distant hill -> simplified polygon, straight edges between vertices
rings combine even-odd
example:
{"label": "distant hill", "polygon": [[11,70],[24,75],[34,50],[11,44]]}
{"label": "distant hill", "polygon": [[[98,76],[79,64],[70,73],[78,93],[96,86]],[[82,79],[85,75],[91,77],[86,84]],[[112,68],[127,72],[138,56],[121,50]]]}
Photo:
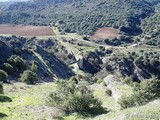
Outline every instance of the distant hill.
{"label": "distant hill", "polygon": [[144,37],[146,41],[147,44],[150,45],[159,45],[160,47],[160,4],[158,4],[155,9],[155,13],[151,15],[152,16],[145,18],[147,19],[144,19],[141,26],[142,26],[143,34],[145,34],[141,37]]}
{"label": "distant hill", "polygon": [[61,31],[70,32],[76,32],[79,34],[88,34],[90,35],[94,33],[98,28],[105,27],[111,27],[118,28],[123,32],[128,35],[137,35],[142,33],[143,32],[141,28],[140,29],[141,21],[141,20],[151,15],[155,12],[155,5],[157,5],[160,1],[158,0],[153,1],[149,0],[106,0],[75,0],[39,0],[34,0],[29,2],[23,3],[24,2],[16,3],[12,4],[5,9],[0,12],[0,23],[9,23],[20,24],[43,25],[58,25],[61,30]]}

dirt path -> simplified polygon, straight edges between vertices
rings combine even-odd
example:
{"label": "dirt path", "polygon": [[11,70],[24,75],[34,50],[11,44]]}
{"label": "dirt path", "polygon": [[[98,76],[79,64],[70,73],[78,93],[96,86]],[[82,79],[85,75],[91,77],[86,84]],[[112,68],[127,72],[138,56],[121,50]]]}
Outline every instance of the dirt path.
{"label": "dirt path", "polygon": [[105,79],[104,77],[104,82],[105,82],[109,90],[110,89],[112,92],[112,96],[117,102],[118,100],[121,96],[122,94],[120,90],[118,89],[117,84],[119,84],[115,81],[117,81],[117,78],[113,75],[108,75]]}

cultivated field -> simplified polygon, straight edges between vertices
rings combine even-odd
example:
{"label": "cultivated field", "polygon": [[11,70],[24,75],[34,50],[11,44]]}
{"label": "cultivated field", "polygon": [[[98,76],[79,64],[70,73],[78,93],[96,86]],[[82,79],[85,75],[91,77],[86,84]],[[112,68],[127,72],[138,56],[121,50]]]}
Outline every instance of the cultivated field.
{"label": "cultivated field", "polygon": [[1,24],[0,27],[0,34],[3,35],[7,35],[7,34],[11,35],[26,36],[54,36],[55,34],[52,29],[51,27],[47,26],[27,26],[17,25]]}
{"label": "cultivated field", "polygon": [[92,37],[94,40],[101,40],[108,39],[112,39],[119,36],[119,30],[114,28],[99,28]]}

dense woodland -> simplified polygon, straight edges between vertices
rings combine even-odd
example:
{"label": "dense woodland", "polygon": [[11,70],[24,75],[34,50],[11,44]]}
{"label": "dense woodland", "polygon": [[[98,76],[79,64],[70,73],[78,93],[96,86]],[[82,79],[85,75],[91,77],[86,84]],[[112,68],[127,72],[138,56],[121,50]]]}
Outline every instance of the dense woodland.
{"label": "dense woodland", "polygon": [[35,0],[32,2],[18,3],[12,4],[1,9],[0,22],[3,23],[25,24],[40,25],[58,25],[62,31],[69,32],[76,32],[80,34],[93,34],[97,28],[106,27],[110,27],[119,28],[123,32],[130,35],[135,35],[140,34],[144,31],[147,31],[147,28],[141,27],[140,26],[142,22],[144,24],[141,26],[146,26],[144,20],[150,23],[146,23],[150,29],[150,25],[154,30],[154,25],[149,22],[152,17],[152,15],[155,19],[155,24],[158,25],[158,15],[159,13],[156,7],[159,1],[159,0],[154,1],[146,0],[132,0],[128,1],[124,0],[95,0],[97,1],[91,0],[80,0],[76,1],[70,0],[63,0],[59,1],[53,0],[40,1]]}

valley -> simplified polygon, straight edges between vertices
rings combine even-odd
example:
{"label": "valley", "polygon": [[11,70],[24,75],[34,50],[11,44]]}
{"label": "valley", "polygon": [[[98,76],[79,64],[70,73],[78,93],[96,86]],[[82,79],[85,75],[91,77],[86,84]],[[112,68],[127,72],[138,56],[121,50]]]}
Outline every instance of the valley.
{"label": "valley", "polygon": [[72,0],[32,0],[27,2],[8,2],[0,3],[0,119],[5,120],[152,120],[160,120],[160,35],[159,22],[160,13],[159,15],[160,0],[132,0],[128,1],[124,0],[80,0],[76,1]]}

